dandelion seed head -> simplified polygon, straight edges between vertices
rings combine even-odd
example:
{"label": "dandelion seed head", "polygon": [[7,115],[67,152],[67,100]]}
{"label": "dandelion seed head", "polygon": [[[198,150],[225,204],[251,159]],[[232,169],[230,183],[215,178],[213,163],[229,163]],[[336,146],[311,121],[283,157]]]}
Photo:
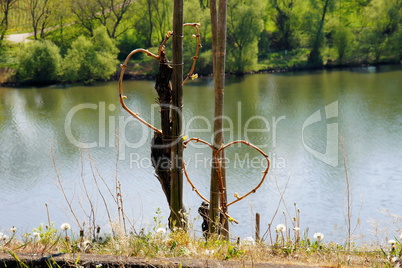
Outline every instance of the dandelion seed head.
{"label": "dandelion seed head", "polygon": [[284,232],[286,230],[286,226],[283,224],[278,224],[275,229],[277,233],[278,231],[278,233],[281,232],[281,233]]}
{"label": "dandelion seed head", "polygon": [[60,228],[61,230],[65,231],[71,229],[71,228],[70,224],[66,223],[63,223]]}
{"label": "dandelion seed head", "polygon": [[167,232],[166,231],[164,228],[158,228],[156,231],[156,233],[163,235]]}
{"label": "dandelion seed head", "polygon": [[322,233],[318,232],[313,235],[315,236],[313,236],[316,241],[322,241],[324,239],[324,235]]}

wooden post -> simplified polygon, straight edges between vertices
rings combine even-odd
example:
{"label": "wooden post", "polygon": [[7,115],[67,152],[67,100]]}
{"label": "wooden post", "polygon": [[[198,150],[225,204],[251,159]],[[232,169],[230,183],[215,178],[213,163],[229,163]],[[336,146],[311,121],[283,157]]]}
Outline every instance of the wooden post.
{"label": "wooden post", "polygon": [[[227,0],[219,0],[218,10],[216,0],[210,0],[210,10],[212,34],[213,66],[215,101],[214,124],[214,132],[213,145],[216,151],[224,145],[223,124],[224,91],[225,75],[226,37],[227,4]],[[225,171],[224,163],[222,163],[221,179],[223,186],[221,190],[219,186],[219,178],[216,165],[216,161],[221,161],[224,157],[223,150],[214,160],[211,171],[210,207],[210,215],[211,223],[209,227],[210,229],[210,233],[216,233],[220,230],[223,237],[228,238],[229,230],[229,225],[225,213],[227,211],[222,211],[224,213],[219,214],[219,208],[224,202],[222,209],[226,210],[226,206],[224,205],[227,199]],[[219,228],[220,223],[223,224],[223,228]],[[215,151],[211,154],[215,157]]]}
{"label": "wooden post", "polygon": [[258,213],[256,213],[256,219],[255,234],[255,239],[257,242],[260,241],[260,214]]}
{"label": "wooden post", "polygon": [[171,112],[172,122],[172,143],[171,158],[172,162],[171,179],[171,191],[170,204],[171,208],[170,221],[171,226],[184,227],[183,206],[183,173],[182,169],[183,165],[183,150],[182,127],[183,86],[182,88],[183,76],[183,59],[182,55],[183,47],[183,0],[174,0],[173,25],[173,39],[172,44],[173,56],[172,93],[172,108]]}

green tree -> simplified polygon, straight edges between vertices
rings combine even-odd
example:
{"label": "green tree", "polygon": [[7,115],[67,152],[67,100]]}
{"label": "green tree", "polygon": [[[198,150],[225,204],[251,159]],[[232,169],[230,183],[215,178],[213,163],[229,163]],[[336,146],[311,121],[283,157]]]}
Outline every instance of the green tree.
{"label": "green tree", "polygon": [[110,38],[116,38],[130,28],[129,24],[124,24],[123,22],[127,17],[133,0],[72,0],[71,5],[71,9],[78,21],[84,28],[88,30],[91,36],[94,34],[94,29],[99,25],[104,25]]}
{"label": "green tree", "polygon": [[58,81],[61,68],[62,59],[60,55],[59,48],[53,43],[47,40],[41,41],[36,41],[28,43],[21,51],[21,53],[19,56],[19,65],[17,70],[17,74],[18,80],[25,82],[34,83],[41,83],[43,84]]}
{"label": "green tree", "polygon": [[257,61],[258,49],[258,40],[262,31],[264,26],[264,22],[260,15],[260,11],[264,9],[264,2],[257,0],[252,0],[246,3],[240,0],[234,0],[228,5],[227,28],[227,37],[229,46],[228,47],[228,71],[238,72],[242,73],[247,69],[252,68]]}
{"label": "green tree", "polygon": [[352,39],[352,35],[350,29],[339,22],[338,23],[334,29],[333,34],[333,44],[337,51],[338,56],[338,60],[340,64],[344,64],[345,57],[347,52],[351,46]]}
{"label": "green tree", "polygon": [[296,0],[270,0],[270,12],[272,8],[276,12],[272,19],[277,29],[273,32],[273,36],[271,46],[277,49],[284,50],[290,50],[294,48],[297,42],[295,33],[296,29],[296,25],[295,21],[297,20],[295,9],[298,1]]}
{"label": "green tree", "polygon": [[395,51],[392,49],[398,49],[398,41],[399,29],[401,28],[402,8],[402,1],[398,0],[391,0],[387,1],[377,0],[373,0],[364,10],[363,15],[364,19],[363,28],[360,44],[361,52],[369,55],[375,62],[379,62],[381,57],[388,52],[390,52],[394,55],[399,55],[401,50]]}
{"label": "green tree", "polygon": [[0,0],[0,45],[4,38],[9,26],[9,18],[10,12],[15,4],[18,0]]}
{"label": "green tree", "polygon": [[324,28],[326,16],[329,12],[333,6],[335,0],[311,0],[313,10],[319,11],[315,13],[315,17],[312,22],[313,28],[313,33],[311,41],[311,46],[312,48],[308,57],[308,61],[309,65],[314,66],[318,66],[322,65],[323,61],[321,53],[321,48],[323,47],[325,39],[324,36]]}
{"label": "green tree", "polygon": [[48,25],[49,19],[51,12],[49,0],[29,0],[28,5],[30,15],[31,19],[31,23],[34,34],[34,39],[38,40],[38,33],[40,30],[40,38],[44,39],[45,35],[45,29]]}
{"label": "green tree", "polygon": [[118,51],[113,41],[108,35],[105,27],[102,26],[94,30],[94,36],[90,39],[84,36],[78,37],[72,44],[71,49],[69,49],[64,60],[63,69],[64,73],[63,78],[64,81],[75,82],[81,82],[90,83],[97,80],[107,80],[115,73],[117,64],[117,55]]}

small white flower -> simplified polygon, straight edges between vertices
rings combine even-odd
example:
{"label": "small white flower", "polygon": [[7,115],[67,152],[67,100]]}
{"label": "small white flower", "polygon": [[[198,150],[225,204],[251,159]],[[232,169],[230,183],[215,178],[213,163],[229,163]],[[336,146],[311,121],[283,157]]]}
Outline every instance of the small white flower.
{"label": "small white flower", "polygon": [[214,254],[214,250],[207,250],[205,251],[206,255],[213,255]]}
{"label": "small white flower", "polygon": [[295,232],[299,232],[300,230],[300,228],[298,227],[294,227],[293,229]]}
{"label": "small white flower", "polygon": [[103,265],[102,264],[98,264],[94,267],[99,268],[103,267]]}
{"label": "small white flower", "polygon": [[71,229],[71,228],[70,224],[66,223],[63,223],[60,227],[61,230],[65,231]]}
{"label": "small white flower", "polygon": [[182,255],[186,256],[190,255],[191,252],[190,251],[187,247],[181,247],[179,251]]}
{"label": "small white flower", "polygon": [[161,235],[164,235],[166,232],[167,231],[163,228],[159,228],[156,230],[156,234],[157,233]]}
{"label": "small white flower", "polygon": [[396,241],[392,239],[387,242],[391,245],[395,245],[396,243]]}
{"label": "small white flower", "polygon": [[397,257],[393,257],[389,260],[393,263],[398,262],[400,259]]}
{"label": "small white flower", "polygon": [[88,240],[86,240],[82,242],[82,244],[85,249],[89,247],[90,245],[91,247],[91,242]]}
{"label": "small white flower", "polygon": [[1,241],[2,240],[6,241],[8,238],[8,236],[3,234],[1,237]]}
{"label": "small white flower", "polygon": [[253,245],[255,244],[255,240],[251,237],[247,237],[243,239],[243,244],[248,245]]}
{"label": "small white flower", "polygon": [[283,224],[278,224],[275,229],[277,233],[278,231],[278,233],[281,232],[281,233],[284,232],[286,230],[286,226]]}
{"label": "small white flower", "polygon": [[324,235],[322,233],[318,232],[313,235],[315,236],[313,236],[316,241],[322,241],[324,239]]}
{"label": "small white flower", "polygon": [[33,232],[32,234],[34,238],[34,240],[40,240],[41,239],[40,235],[41,234],[37,232]]}
{"label": "small white flower", "polygon": [[13,226],[10,230],[14,233],[17,231],[17,228]]}

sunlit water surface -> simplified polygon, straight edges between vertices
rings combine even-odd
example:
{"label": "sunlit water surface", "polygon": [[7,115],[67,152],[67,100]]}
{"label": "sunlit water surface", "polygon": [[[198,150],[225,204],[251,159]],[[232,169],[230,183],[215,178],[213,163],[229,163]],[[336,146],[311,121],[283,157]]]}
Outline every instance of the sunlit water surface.
{"label": "sunlit water surface", "polygon": [[[401,221],[392,219],[392,214],[401,215],[402,160],[402,69],[396,66],[335,71],[324,71],[278,74],[260,74],[228,78],[225,93],[225,127],[226,143],[239,139],[247,140],[258,146],[270,156],[272,166],[266,180],[258,190],[247,198],[229,207],[229,214],[240,222],[231,226],[232,237],[253,236],[255,212],[261,214],[262,234],[272,224],[271,233],[278,223],[285,223],[292,230],[292,218],[296,216],[295,207],[300,209],[301,230],[309,232],[310,238],[314,232],[324,232],[326,241],[344,242],[346,237],[347,201],[345,163],[347,168],[352,200],[351,221],[354,237],[357,242],[382,242],[399,235]],[[112,196],[116,194],[116,180],[121,183],[128,228],[152,230],[157,209],[161,209],[162,223],[166,223],[169,212],[165,198],[150,162],[150,143],[153,132],[132,119],[119,105],[116,81],[88,87],[81,86],[33,88],[0,88],[0,231],[4,232],[16,225],[21,234],[51,220],[58,228],[64,221],[73,224],[75,232],[80,230],[65,198],[65,194],[81,224],[101,226],[106,233],[109,229],[108,210],[112,221],[118,222],[117,206]],[[211,141],[214,98],[213,86],[211,78],[202,78],[188,83],[184,90],[184,135]],[[245,194],[259,183],[265,166],[264,159],[251,148],[236,145],[227,150],[227,180],[229,201],[235,200],[234,193]],[[126,81],[124,85],[129,107],[147,120],[159,127],[159,110],[155,103],[156,96],[152,81]],[[184,153],[190,177],[201,193],[208,198],[211,151],[199,144],[190,144]],[[201,221],[196,211],[202,201],[185,180],[184,201],[193,228],[199,236]]]}

